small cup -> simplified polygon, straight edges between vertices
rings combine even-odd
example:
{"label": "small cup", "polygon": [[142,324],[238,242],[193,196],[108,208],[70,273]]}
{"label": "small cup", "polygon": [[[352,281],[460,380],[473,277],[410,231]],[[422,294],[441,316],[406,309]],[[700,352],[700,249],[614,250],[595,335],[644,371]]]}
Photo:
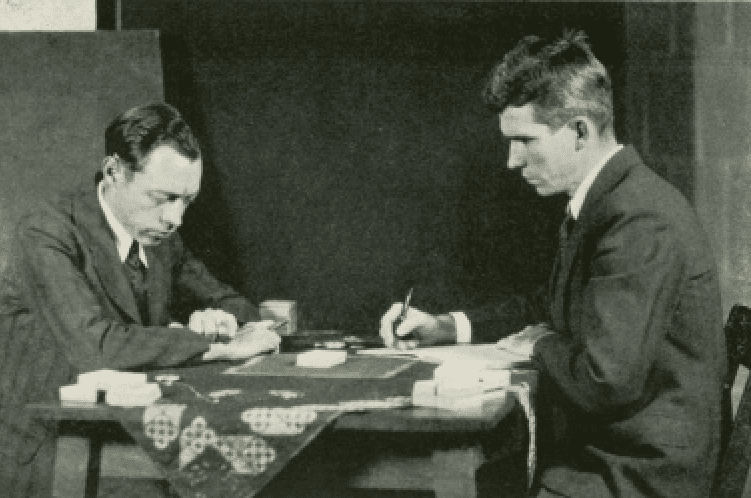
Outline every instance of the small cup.
{"label": "small cup", "polygon": [[261,320],[272,320],[276,322],[287,322],[275,331],[281,336],[286,336],[295,335],[297,331],[297,305],[296,301],[288,300],[267,300],[259,303],[259,309]]}

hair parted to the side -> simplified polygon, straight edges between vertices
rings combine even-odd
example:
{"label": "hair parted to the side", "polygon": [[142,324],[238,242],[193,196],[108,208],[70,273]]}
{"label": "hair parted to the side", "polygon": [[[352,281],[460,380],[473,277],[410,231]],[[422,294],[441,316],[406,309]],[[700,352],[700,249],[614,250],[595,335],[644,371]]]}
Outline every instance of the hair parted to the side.
{"label": "hair parted to the side", "polygon": [[168,145],[172,147],[179,153],[192,160],[196,160],[201,156],[200,147],[197,140],[189,126],[175,108],[165,103],[153,103],[132,108],[117,116],[107,127],[105,133],[105,152],[107,156],[117,155],[120,159],[124,160],[132,171],[141,171],[143,167],[142,159],[160,145]]}
{"label": "hair parted to the side", "polygon": [[556,129],[563,125],[576,116],[587,116],[597,125],[600,132],[613,121],[613,102],[611,81],[606,69],[594,55],[583,31],[567,31],[559,39],[548,41],[533,35],[524,37],[492,70],[483,91],[484,102],[493,110],[500,113],[509,106],[520,107],[529,103],[534,105],[537,121]]}

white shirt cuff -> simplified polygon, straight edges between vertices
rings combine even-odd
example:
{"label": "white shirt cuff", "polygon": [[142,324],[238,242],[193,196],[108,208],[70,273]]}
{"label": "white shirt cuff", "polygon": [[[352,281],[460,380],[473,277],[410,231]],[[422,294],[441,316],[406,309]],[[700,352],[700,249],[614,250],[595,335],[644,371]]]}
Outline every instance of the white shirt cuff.
{"label": "white shirt cuff", "polygon": [[465,344],[471,342],[472,336],[471,324],[466,315],[462,312],[452,312],[448,313],[453,317],[455,323],[457,344]]}

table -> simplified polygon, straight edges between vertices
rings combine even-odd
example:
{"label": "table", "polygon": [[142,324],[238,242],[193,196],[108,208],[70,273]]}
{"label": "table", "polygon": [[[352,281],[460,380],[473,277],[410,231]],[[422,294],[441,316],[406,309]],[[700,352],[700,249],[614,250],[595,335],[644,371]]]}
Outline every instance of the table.
{"label": "table", "polygon": [[[328,484],[393,489],[425,489],[434,491],[437,497],[470,497],[479,494],[474,475],[498,446],[506,448],[505,454],[524,459],[525,431],[518,430],[517,423],[506,423],[516,404],[511,396],[501,396],[475,414],[459,414],[446,410],[416,407],[352,413],[326,413],[321,422],[293,452],[293,456],[310,444],[310,450],[304,450],[285,468],[270,469],[272,476],[260,481],[257,488],[246,488],[242,476],[231,483],[243,497],[262,491],[263,496],[290,496],[286,483],[294,481],[305,487],[305,474],[316,468],[321,472],[337,476]],[[386,396],[408,396],[415,380],[429,379],[435,366],[419,362],[393,378],[375,380],[229,376],[220,374],[228,365],[219,363],[151,373],[176,373],[194,392],[205,393],[218,389],[243,389],[251,397],[264,392],[305,392],[313,402],[328,402],[339,399],[380,399]],[[121,408],[102,405],[64,406],[56,401],[28,405],[34,416],[57,421],[84,421],[98,426],[118,424],[126,428],[140,446],[149,446],[137,429],[146,412],[143,408]],[[86,496],[96,496],[102,447],[107,434],[94,430],[86,434],[90,441],[89,462],[87,471]],[[209,408],[183,394],[165,391],[164,402],[180,401],[184,414],[193,411],[194,426],[201,408]],[[178,493],[190,488],[167,460],[160,461],[158,453],[154,459]],[[212,405],[230,412],[237,407],[222,398]],[[338,454],[339,460],[315,461],[322,454]],[[222,438],[217,431],[214,443]],[[290,479],[290,472],[298,472]],[[227,496],[225,489],[220,496]]]}

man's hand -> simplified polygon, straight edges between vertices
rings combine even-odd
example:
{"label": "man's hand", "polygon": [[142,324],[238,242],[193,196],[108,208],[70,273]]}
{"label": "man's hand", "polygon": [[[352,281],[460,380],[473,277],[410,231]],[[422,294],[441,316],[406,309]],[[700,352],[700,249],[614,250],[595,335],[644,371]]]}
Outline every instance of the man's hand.
{"label": "man's hand", "polygon": [[545,323],[539,324],[525,327],[522,331],[504,338],[497,342],[496,347],[522,356],[532,357],[533,349],[537,341],[555,332]]}
{"label": "man's hand", "polygon": [[213,341],[220,335],[232,338],[237,334],[238,326],[235,316],[223,310],[217,309],[205,309],[207,310],[197,311],[191,314],[188,325],[189,329],[196,333],[204,336]]}
{"label": "man's hand", "polygon": [[398,318],[402,310],[402,303],[394,303],[388,311],[382,316],[379,333],[386,347],[393,347],[399,349],[412,349],[418,346],[427,346],[456,341],[456,332],[452,317],[446,315],[434,316],[415,308],[409,308],[405,317],[394,331],[393,324]]}
{"label": "man's hand", "polygon": [[204,353],[203,360],[208,361],[221,359],[226,360],[240,360],[250,358],[259,354],[277,350],[281,341],[280,336],[273,330],[269,328],[269,324],[274,322],[250,322],[239,330],[232,340],[226,344],[211,343],[210,350]]}

